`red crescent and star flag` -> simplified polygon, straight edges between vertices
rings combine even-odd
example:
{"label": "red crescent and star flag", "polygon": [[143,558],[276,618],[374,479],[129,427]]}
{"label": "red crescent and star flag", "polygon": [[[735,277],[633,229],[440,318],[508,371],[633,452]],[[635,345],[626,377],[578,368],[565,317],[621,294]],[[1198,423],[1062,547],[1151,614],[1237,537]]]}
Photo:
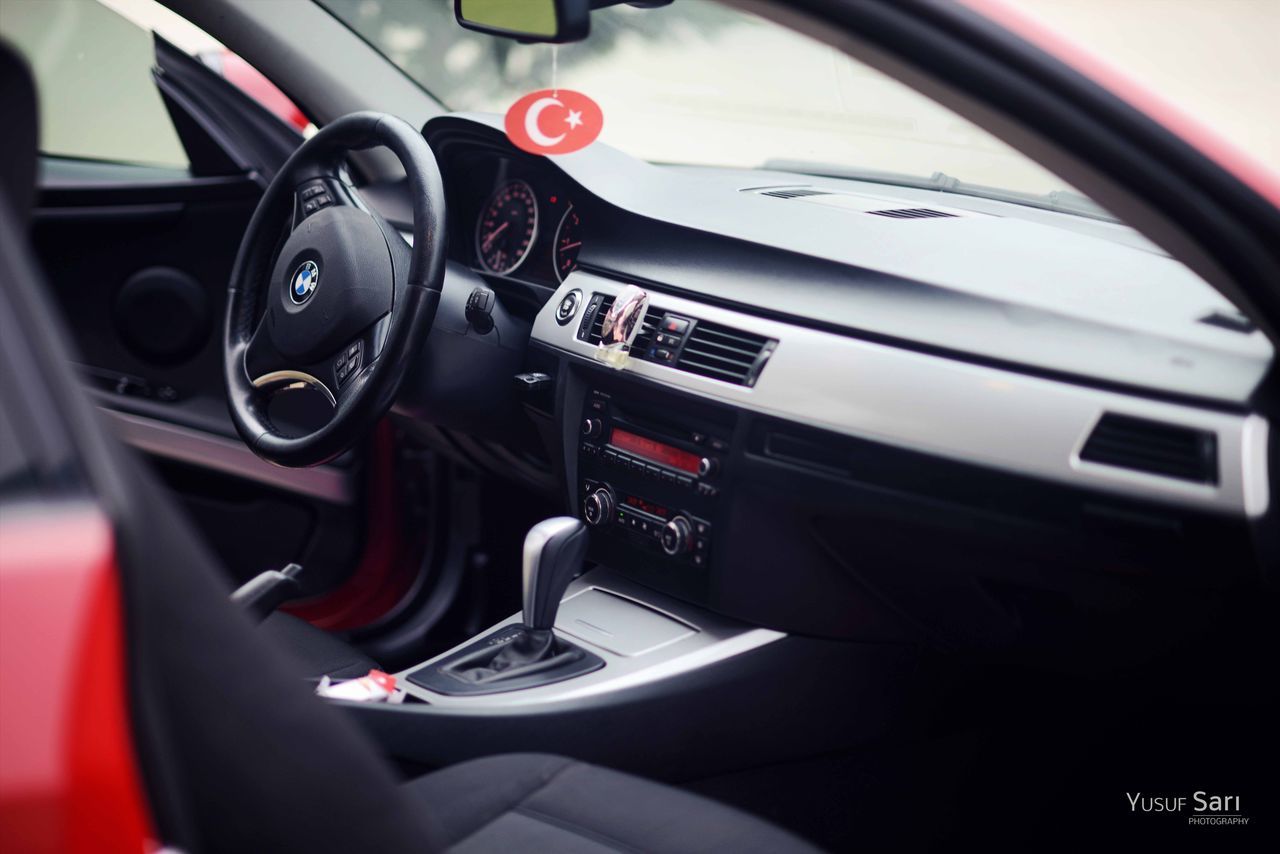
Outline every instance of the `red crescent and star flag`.
{"label": "red crescent and star flag", "polygon": [[522,150],[535,154],[567,154],[584,148],[598,137],[603,125],[603,114],[598,104],[582,93],[565,89],[544,89],[524,95],[508,109],[505,118],[505,132],[512,143]]}

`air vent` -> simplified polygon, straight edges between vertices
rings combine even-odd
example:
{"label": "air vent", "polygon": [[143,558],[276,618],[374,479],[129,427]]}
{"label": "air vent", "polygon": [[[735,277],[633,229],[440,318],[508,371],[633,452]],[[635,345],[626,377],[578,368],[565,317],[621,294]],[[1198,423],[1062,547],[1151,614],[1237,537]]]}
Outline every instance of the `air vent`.
{"label": "air vent", "polygon": [[1250,334],[1257,330],[1256,325],[1247,317],[1241,313],[1233,311],[1215,311],[1199,319],[1199,322],[1243,334]]}
{"label": "air vent", "polygon": [[684,371],[740,385],[751,386],[777,343],[768,338],[711,323],[699,321],[695,324],[679,354],[675,367]]}
{"label": "air vent", "polygon": [[868,211],[870,215],[880,216],[897,219],[953,218],[959,215],[929,208],[906,208],[904,209],[891,209]]}
{"label": "air vent", "polygon": [[1214,484],[1218,483],[1216,435],[1212,432],[1106,412],[1095,427],[1080,454],[1082,460],[1194,482]]}
{"label": "air vent", "polygon": [[831,195],[828,191],[809,188],[792,188],[790,189],[781,189],[762,191],[760,195],[783,199],[787,199],[811,196]]}
{"label": "air vent", "polygon": [[[662,312],[657,310],[651,306],[647,309],[642,327],[632,345],[632,353],[646,353],[651,343],[657,323],[662,316]],[[602,337],[602,327],[605,316],[613,303],[615,297],[606,295],[602,299],[592,321],[587,340],[590,344],[599,344]]]}

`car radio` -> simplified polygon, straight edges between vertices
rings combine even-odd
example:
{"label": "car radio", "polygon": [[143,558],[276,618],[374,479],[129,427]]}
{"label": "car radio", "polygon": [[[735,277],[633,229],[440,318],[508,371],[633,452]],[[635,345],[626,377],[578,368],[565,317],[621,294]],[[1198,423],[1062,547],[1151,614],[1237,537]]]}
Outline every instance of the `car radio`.
{"label": "car radio", "polygon": [[582,493],[581,515],[589,525],[615,534],[636,547],[702,568],[709,563],[712,541],[712,522],[720,492],[718,483],[729,448],[728,440],[696,428],[688,428],[629,409],[604,392],[593,390],[587,394],[580,432],[579,465]]}

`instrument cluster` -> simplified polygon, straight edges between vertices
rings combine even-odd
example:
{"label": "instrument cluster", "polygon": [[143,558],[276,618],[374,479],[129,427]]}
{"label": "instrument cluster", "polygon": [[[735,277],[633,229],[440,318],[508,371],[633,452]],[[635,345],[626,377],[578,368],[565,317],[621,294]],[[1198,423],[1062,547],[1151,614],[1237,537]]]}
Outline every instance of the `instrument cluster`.
{"label": "instrument cluster", "polygon": [[473,266],[484,273],[556,286],[577,267],[578,255],[583,242],[585,215],[582,207],[564,185],[564,179],[519,160],[499,158],[490,162],[488,169],[476,170],[473,175],[490,179],[477,181],[469,193],[474,210],[469,214]]}

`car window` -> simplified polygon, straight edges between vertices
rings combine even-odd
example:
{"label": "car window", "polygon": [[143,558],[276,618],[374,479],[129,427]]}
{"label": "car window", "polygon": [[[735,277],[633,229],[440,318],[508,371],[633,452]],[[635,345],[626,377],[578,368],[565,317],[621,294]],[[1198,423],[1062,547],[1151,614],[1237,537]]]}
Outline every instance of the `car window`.
{"label": "car window", "polygon": [[[773,169],[854,177],[905,178],[951,189],[964,184],[979,194],[982,187],[1061,200],[1076,195],[1067,183],[952,111],[836,49],[752,13],[715,2],[686,0],[653,9],[617,5],[593,12],[588,39],[563,46],[526,45],[460,28],[455,22],[451,0],[316,0],[451,109],[501,112],[527,91],[551,86],[554,62],[558,86],[584,92],[600,103],[606,118],[600,140],[648,161],[663,163]],[[1099,213],[1086,199],[1079,206]]]}
{"label": "car window", "polygon": [[154,53],[151,33],[96,0],[3,0],[0,4],[0,32],[18,46],[32,66],[39,94],[41,152],[46,154],[181,167],[189,165],[187,157],[151,75]]}
{"label": "car window", "polygon": [[0,35],[12,41],[32,65],[39,93],[41,153],[50,155],[184,168],[190,163],[151,73],[155,60],[153,32],[199,60],[289,124],[305,133],[314,130],[300,110],[260,73],[203,31],[154,0],[0,0]]}

